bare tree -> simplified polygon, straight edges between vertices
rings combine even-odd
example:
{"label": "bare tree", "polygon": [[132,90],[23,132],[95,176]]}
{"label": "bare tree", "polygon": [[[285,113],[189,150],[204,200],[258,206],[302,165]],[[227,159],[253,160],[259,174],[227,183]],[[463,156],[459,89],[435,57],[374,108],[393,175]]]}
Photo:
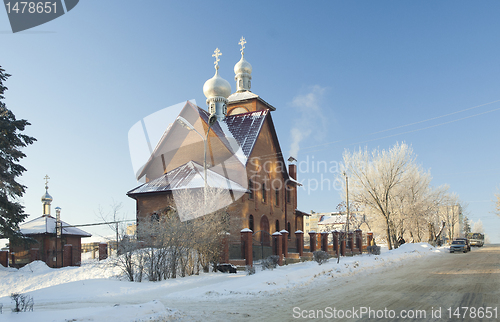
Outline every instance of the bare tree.
{"label": "bare tree", "polygon": [[113,201],[108,212],[104,211],[101,206],[99,206],[97,214],[100,220],[107,224],[109,228],[113,231],[116,239],[116,243],[117,253],[120,248],[119,246],[120,236],[124,236],[124,226],[119,224],[124,221],[124,217],[120,213],[122,207],[122,203],[117,203]]}

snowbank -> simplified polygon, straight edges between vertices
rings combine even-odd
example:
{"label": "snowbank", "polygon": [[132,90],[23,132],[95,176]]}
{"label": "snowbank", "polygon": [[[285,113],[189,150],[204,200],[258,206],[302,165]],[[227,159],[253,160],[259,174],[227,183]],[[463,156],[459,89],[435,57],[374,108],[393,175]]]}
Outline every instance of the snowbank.
{"label": "snowbank", "polygon": [[[403,264],[403,260],[445,253],[447,248],[436,248],[426,243],[406,244],[395,250],[388,251],[386,247],[381,249],[381,255],[363,255],[351,257],[342,257],[339,264],[334,257],[321,266],[312,261],[283,266],[270,271],[262,271],[260,267],[256,267],[256,274],[248,276],[243,271],[236,274],[211,273],[157,282],[136,283],[118,279],[123,273],[109,260],[84,262],[81,267],[69,267],[58,269],[49,268],[43,262],[37,261],[20,269],[6,268],[0,267],[0,301],[4,306],[4,314],[0,316],[0,320],[8,317],[9,321],[24,321],[33,319],[40,322],[51,321],[65,321],[75,319],[79,321],[135,321],[175,319],[179,312],[167,309],[162,303],[168,303],[171,298],[193,301],[209,298],[223,298],[272,294],[306,286],[313,283],[320,283],[329,278],[340,278],[357,274],[368,274],[385,267]],[[11,303],[9,295],[15,291],[32,296],[35,302],[34,313],[10,313]]]}

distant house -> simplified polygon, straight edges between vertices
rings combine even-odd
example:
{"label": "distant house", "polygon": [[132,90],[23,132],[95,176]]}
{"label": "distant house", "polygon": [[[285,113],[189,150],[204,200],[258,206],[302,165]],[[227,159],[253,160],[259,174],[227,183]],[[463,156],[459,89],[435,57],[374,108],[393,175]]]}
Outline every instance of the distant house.
{"label": "distant house", "polygon": [[[90,237],[92,235],[61,220],[61,232],[59,238],[57,235],[56,224],[58,220],[50,215],[50,205],[52,198],[48,193],[48,188],[46,184],[46,192],[42,197],[43,209],[44,215],[20,225],[20,231],[25,237],[25,243],[19,244],[14,244],[10,241],[11,266],[18,267],[22,266],[34,260],[42,260],[50,267],[79,266],[81,261],[81,238]],[[56,208],[57,217],[60,215],[60,208]]]}

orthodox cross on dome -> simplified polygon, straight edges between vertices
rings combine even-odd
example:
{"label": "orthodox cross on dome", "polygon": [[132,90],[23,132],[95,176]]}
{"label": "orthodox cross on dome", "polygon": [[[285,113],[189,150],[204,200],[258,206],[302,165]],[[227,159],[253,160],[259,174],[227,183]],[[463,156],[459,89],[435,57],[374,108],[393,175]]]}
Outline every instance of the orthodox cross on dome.
{"label": "orthodox cross on dome", "polygon": [[214,63],[215,67],[216,70],[220,69],[219,68],[218,62],[220,61],[219,56],[223,55],[222,54],[218,48],[215,49],[217,50],[215,50],[213,55],[211,56],[213,57],[217,58],[216,59]]}
{"label": "orthodox cross on dome", "polygon": [[47,175],[44,177],[45,181],[45,188],[48,189],[48,180],[51,178]]}
{"label": "orthodox cross on dome", "polygon": [[238,44],[241,45],[241,49],[240,50],[243,57],[244,54],[244,50],[246,42],[247,43],[244,37],[242,36]]}

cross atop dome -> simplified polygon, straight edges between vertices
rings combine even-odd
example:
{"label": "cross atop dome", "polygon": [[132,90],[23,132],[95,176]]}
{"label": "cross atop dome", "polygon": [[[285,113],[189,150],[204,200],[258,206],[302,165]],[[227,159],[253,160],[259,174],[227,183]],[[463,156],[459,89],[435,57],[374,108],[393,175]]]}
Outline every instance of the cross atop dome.
{"label": "cross atop dome", "polygon": [[241,92],[250,91],[251,85],[251,78],[252,68],[251,64],[246,61],[244,57],[244,53],[245,45],[247,42],[243,36],[242,36],[238,44],[241,45],[241,58],[239,62],[234,66],[235,78],[236,82],[237,92]]}
{"label": "cross atop dome", "polygon": [[246,42],[245,38],[242,36],[238,44],[241,45],[241,49],[240,49],[242,57],[244,54],[244,50]]}
{"label": "cross atop dome", "polygon": [[219,69],[219,64],[218,64],[220,60],[219,58],[222,54],[219,49],[220,48],[216,48],[216,50],[214,50],[214,54],[211,56],[216,58],[214,63],[216,71],[217,70]]}
{"label": "cross atop dome", "polygon": [[51,178],[47,175],[44,177],[45,181],[45,188],[48,189],[48,180]]}

